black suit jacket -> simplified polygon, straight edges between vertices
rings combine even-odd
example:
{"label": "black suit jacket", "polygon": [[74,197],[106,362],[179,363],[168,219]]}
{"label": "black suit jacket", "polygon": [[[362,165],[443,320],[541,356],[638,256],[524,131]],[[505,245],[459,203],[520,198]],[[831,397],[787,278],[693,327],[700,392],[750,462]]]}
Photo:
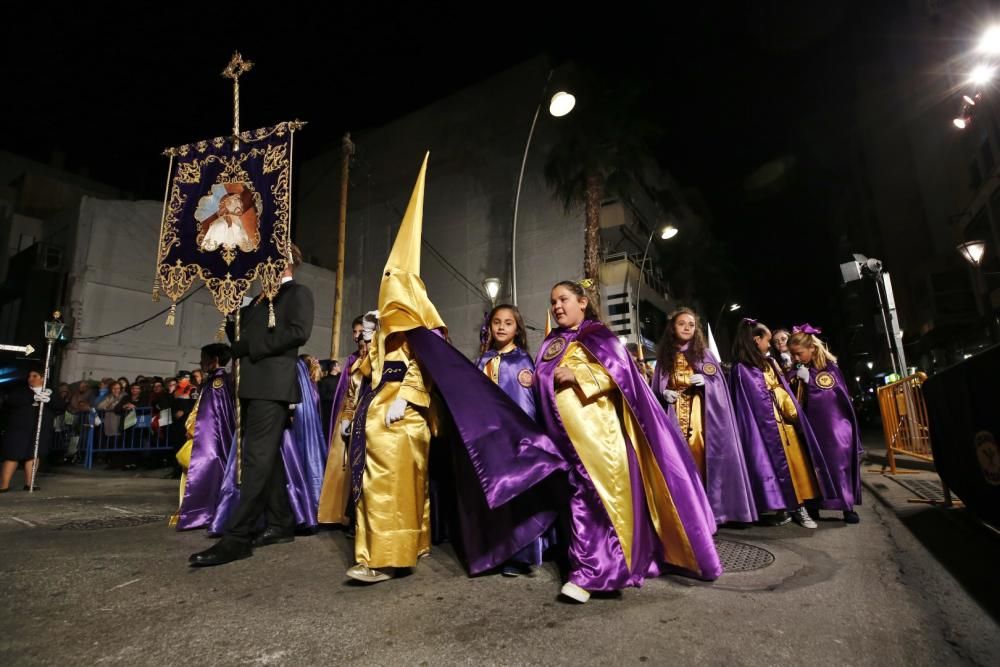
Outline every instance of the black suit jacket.
{"label": "black suit jacket", "polygon": [[[313,328],[314,300],[310,289],[294,281],[283,283],[273,303],[276,317],[276,326],[272,329],[267,326],[269,309],[266,300],[242,308],[240,342],[233,344],[234,353],[240,360],[240,375],[238,397],[242,399],[258,399],[297,403],[302,400],[296,373],[296,365],[300,347],[308,341]],[[232,324],[226,327],[232,341],[234,336],[234,328]]]}

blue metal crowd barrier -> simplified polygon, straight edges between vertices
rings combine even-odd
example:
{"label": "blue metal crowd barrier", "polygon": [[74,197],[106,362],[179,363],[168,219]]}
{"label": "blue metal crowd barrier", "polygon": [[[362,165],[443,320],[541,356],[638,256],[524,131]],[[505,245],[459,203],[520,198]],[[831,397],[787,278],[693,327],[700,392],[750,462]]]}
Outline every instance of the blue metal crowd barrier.
{"label": "blue metal crowd barrier", "polygon": [[[135,424],[125,428],[126,414],[118,415],[118,424],[114,433],[107,433],[104,410],[63,414],[62,423],[56,422],[53,442],[51,448],[52,452],[63,452],[67,455],[82,456],[86,468],[92,468],[94,453],[109,453],[172,450],[169,439],[169,425],[153,427],[154,418],[158,412],[151,407],[135,408]],[[77,439],[75,451],[69,451],[73,438]]]}

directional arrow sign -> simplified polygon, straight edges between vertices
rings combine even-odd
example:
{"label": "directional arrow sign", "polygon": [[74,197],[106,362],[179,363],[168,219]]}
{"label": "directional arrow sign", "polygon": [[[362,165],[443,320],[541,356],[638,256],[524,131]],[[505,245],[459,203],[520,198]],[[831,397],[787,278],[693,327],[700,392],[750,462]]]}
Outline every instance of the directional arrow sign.
{"label": "directional arrow sign", "polygon": [[26,356],[30,355],[34,352],[34,348],[30,345],[20,346],[8,345],[0,344],[0,351],[23,352]]}

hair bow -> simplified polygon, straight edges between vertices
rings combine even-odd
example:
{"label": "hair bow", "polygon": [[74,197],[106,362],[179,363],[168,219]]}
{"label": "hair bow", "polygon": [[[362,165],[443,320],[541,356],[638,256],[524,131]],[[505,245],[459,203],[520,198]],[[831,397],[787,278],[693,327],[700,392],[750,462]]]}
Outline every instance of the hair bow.
{"label": "hair bow", "polygon": [[484,312],[483,321],[480,330],[480,342],[483,346],[488,342],[490,334],[490,329],[489,312]]}
{"label": "hair bow", "polygon": [[806,322],[805,324],[794,326],[792,330],[792,334],[800,333],[814,335],[818,335],[822,333],[821,329],[814,327]]}
{"label": "hair bow", "polygon": [[589,289],[593,288],[595,282],[591,279],[587,278],[582,280],[578,283],[581,287],[585,289]]}
{"label": "hair bow", "polygon": [[752,327],[757,326],[759,322],[755,319],[751,318],[743,318],[742,322]]}

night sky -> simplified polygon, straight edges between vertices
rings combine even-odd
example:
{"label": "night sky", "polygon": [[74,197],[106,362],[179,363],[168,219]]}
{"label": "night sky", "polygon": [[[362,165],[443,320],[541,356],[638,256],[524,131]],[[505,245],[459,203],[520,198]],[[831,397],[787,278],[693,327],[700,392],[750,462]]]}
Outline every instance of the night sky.
{"label": "night sky", "polygon": [[[681,185],[699,189],[711,214],[711,230],[735,288],[704,295],[711,305],[727,299],[747,304],[743,312],[775,324],[832,320],[829,305],[838,288],[837,255],[828,249],[831,238],[825,216],[846,163],[836,148],[851,130],[849,109],[853,92],[851,52],[867,39],[877,39],[878,22],[860,9],[868,4],[755,1],[679,10],[668,3],[612,3],[593,14],[581,12],[582,2],[539,9],[540,4],[487,3],[476,6],[485,16],[472,19],[469,4],[379,4],[356,10],[274,2],[280,13],[256,16],[241,5],[232,18],[204,3],[185,15],[182,3],[148,5],[124,4],[118,10],[13,11],[2,44],[6,88],[0,148],[46,161],[54,150],[65,152],[68,169],[87,168],[91,177],[147,198],[161,199],[165,164],[159,153],[166,146],[227,133],[231,116],[231,86],[218,75],[235,48],[257,64],[242,88],[242,128],[252,128],[295,117],[310,120],[309,139],[296,147],[304,158],[337,145],[342,132],[376,126],[538,54],[614,70],[643,89],[646,110],[664,132],[653,152]],[[780,178],[749,190],[745,184],[753,171],[777,159],[789,167]],[[676,252],[699,253],[702,248],[679,244]]]}

